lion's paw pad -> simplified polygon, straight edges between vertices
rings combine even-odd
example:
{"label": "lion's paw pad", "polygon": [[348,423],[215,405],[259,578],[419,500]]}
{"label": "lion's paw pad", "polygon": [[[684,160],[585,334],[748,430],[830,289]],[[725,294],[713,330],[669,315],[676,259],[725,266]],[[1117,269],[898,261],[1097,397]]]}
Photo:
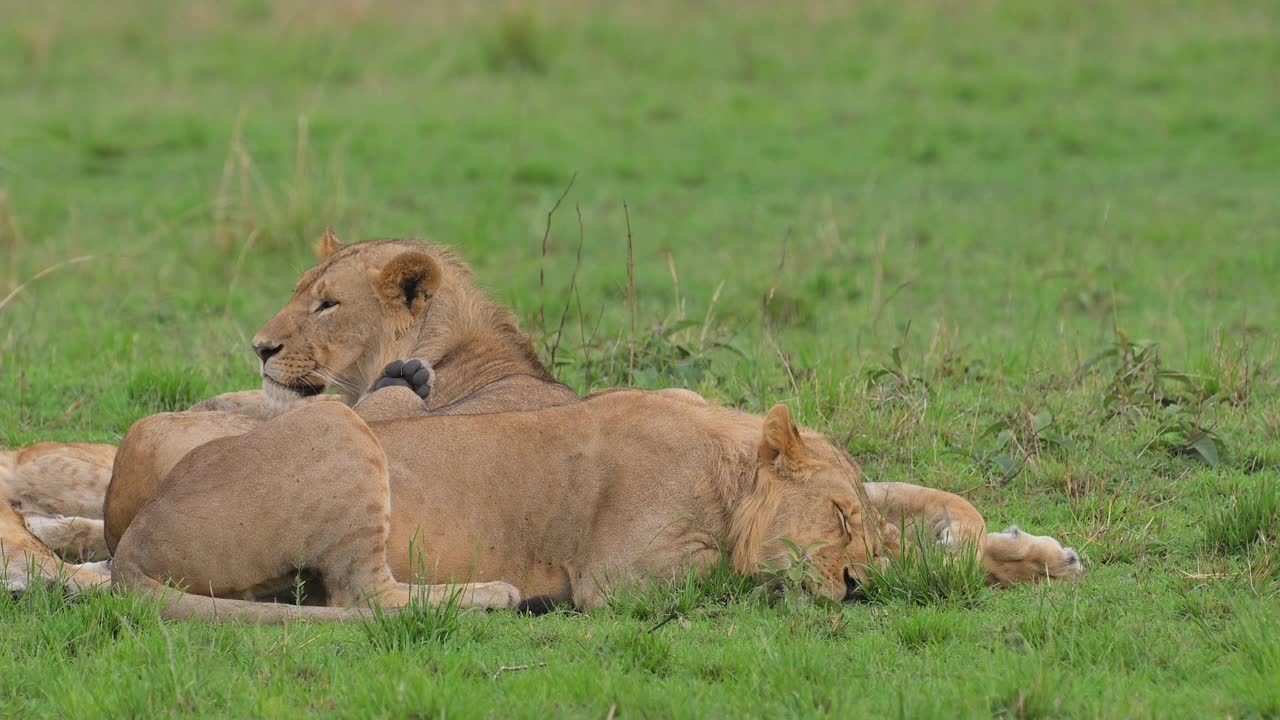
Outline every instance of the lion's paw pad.
{"label": "lion's paw pad", "polygon": [[390,387],[400,386],[408,388],[424,399],[428,398],[435,381],[435,374],[431,366],[417,359],[413,359],[405,361],[399,360],[393,361],[385,367],[380,378],[375,383],[374,390]]}

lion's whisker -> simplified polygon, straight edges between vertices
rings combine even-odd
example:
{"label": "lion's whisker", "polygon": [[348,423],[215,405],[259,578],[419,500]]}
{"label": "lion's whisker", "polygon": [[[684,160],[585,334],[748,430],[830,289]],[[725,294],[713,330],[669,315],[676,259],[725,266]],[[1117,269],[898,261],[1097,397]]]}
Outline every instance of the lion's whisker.
{"label": "lion's whisker", "polygon": [[317,363],[314,373],[338,389],[350,392],[358,392],[353,383],[339,378],[336,372],[322,363]]}

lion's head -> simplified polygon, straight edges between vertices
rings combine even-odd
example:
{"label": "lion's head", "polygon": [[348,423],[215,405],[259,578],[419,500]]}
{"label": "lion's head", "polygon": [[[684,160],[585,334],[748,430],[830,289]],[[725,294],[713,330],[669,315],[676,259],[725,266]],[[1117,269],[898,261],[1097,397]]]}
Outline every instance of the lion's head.
{"label": "lion's head", "polygon": [[815,577],[804,584],[808,591],[841,601],[855,594],[867,579],[867,565],[885,554],[886,533],[891,530],[872,506],[865,502],[858,467],[817,435],[809,433],[802,435],[792,421],[788,407],[780,403],[767,414],[758,451],[758,465],[754,487],[736,514],[732,535],[734,542],[733,561],[740,571],[749,572],[764,566],[786,565],[795,553],[782,540],[788,540],[806,551]]}
{"label": "lion's head", "polygon": [[1011,526],[1002,532],[987,534],[984,563],[988,571],[989,584],[1008,585],[1046,579],[1079,580],[1083,575],[1084,569],[1078,553],[1072,548],[1065,548],[1053,537],[1032,535],[1015,526]]}
{"label": "lion's head", "polygon": [[368,385],[393,353],[395,344],[424,318],[435,296],[450,275],[467,275],[467,268],[440,249],[417,240],[383,240],[344,246],[330,230],[316,247],[322,261],[301,275],[291,300],[265,324],[253,339],[253,346],[261,361],[264,393],[281,403],[320,393],[332,385],[353,399],[368,390]]}

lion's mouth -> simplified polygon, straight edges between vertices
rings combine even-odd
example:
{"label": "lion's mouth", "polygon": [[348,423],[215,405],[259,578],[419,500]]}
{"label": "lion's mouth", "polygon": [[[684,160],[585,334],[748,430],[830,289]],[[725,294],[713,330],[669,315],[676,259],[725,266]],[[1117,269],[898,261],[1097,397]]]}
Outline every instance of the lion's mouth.
{"label": "lion's mouth", "polygon": [[305,398],[314,396],[322,393],[325,389],[325,385],[317,385],[312,383],[304,382],[289,384],[278,381],[264,373],[263,377],[265,381],[275,386]]}

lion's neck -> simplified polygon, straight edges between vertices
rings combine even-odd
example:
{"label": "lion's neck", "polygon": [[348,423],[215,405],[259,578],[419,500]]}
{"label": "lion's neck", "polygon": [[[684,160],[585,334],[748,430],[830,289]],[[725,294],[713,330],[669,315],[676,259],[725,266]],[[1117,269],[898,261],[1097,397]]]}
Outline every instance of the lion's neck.
{"label": "lion's neck", "polygon": [[477,290],[469,287],[446,287],[433,301],[416,330],[409,333],[397,349],[400,353],[391,359],[416,358],[429,362],[436,372],[436,381],[428,405],[433,408],[448,405],[463,399],[505,378],[522,375],[538,382],[557,384],[538,358],[528,337],[519,330],[510,311],[490,301]]}
{"label": "lion's neck", "polygon": [[766,528],[776,506],[777,494],[769,491],[759,474],[758,448],[763,428],[763,417],[709,404],[702,410],[709,422],[704,426],[718,448],[715,454],[718,460],[704,482],[694,491],[704,499],[697,505],[711,509],[700,521],[719,547],[728,552],[733,566],[744,567],[754,562],[761,531]]}

